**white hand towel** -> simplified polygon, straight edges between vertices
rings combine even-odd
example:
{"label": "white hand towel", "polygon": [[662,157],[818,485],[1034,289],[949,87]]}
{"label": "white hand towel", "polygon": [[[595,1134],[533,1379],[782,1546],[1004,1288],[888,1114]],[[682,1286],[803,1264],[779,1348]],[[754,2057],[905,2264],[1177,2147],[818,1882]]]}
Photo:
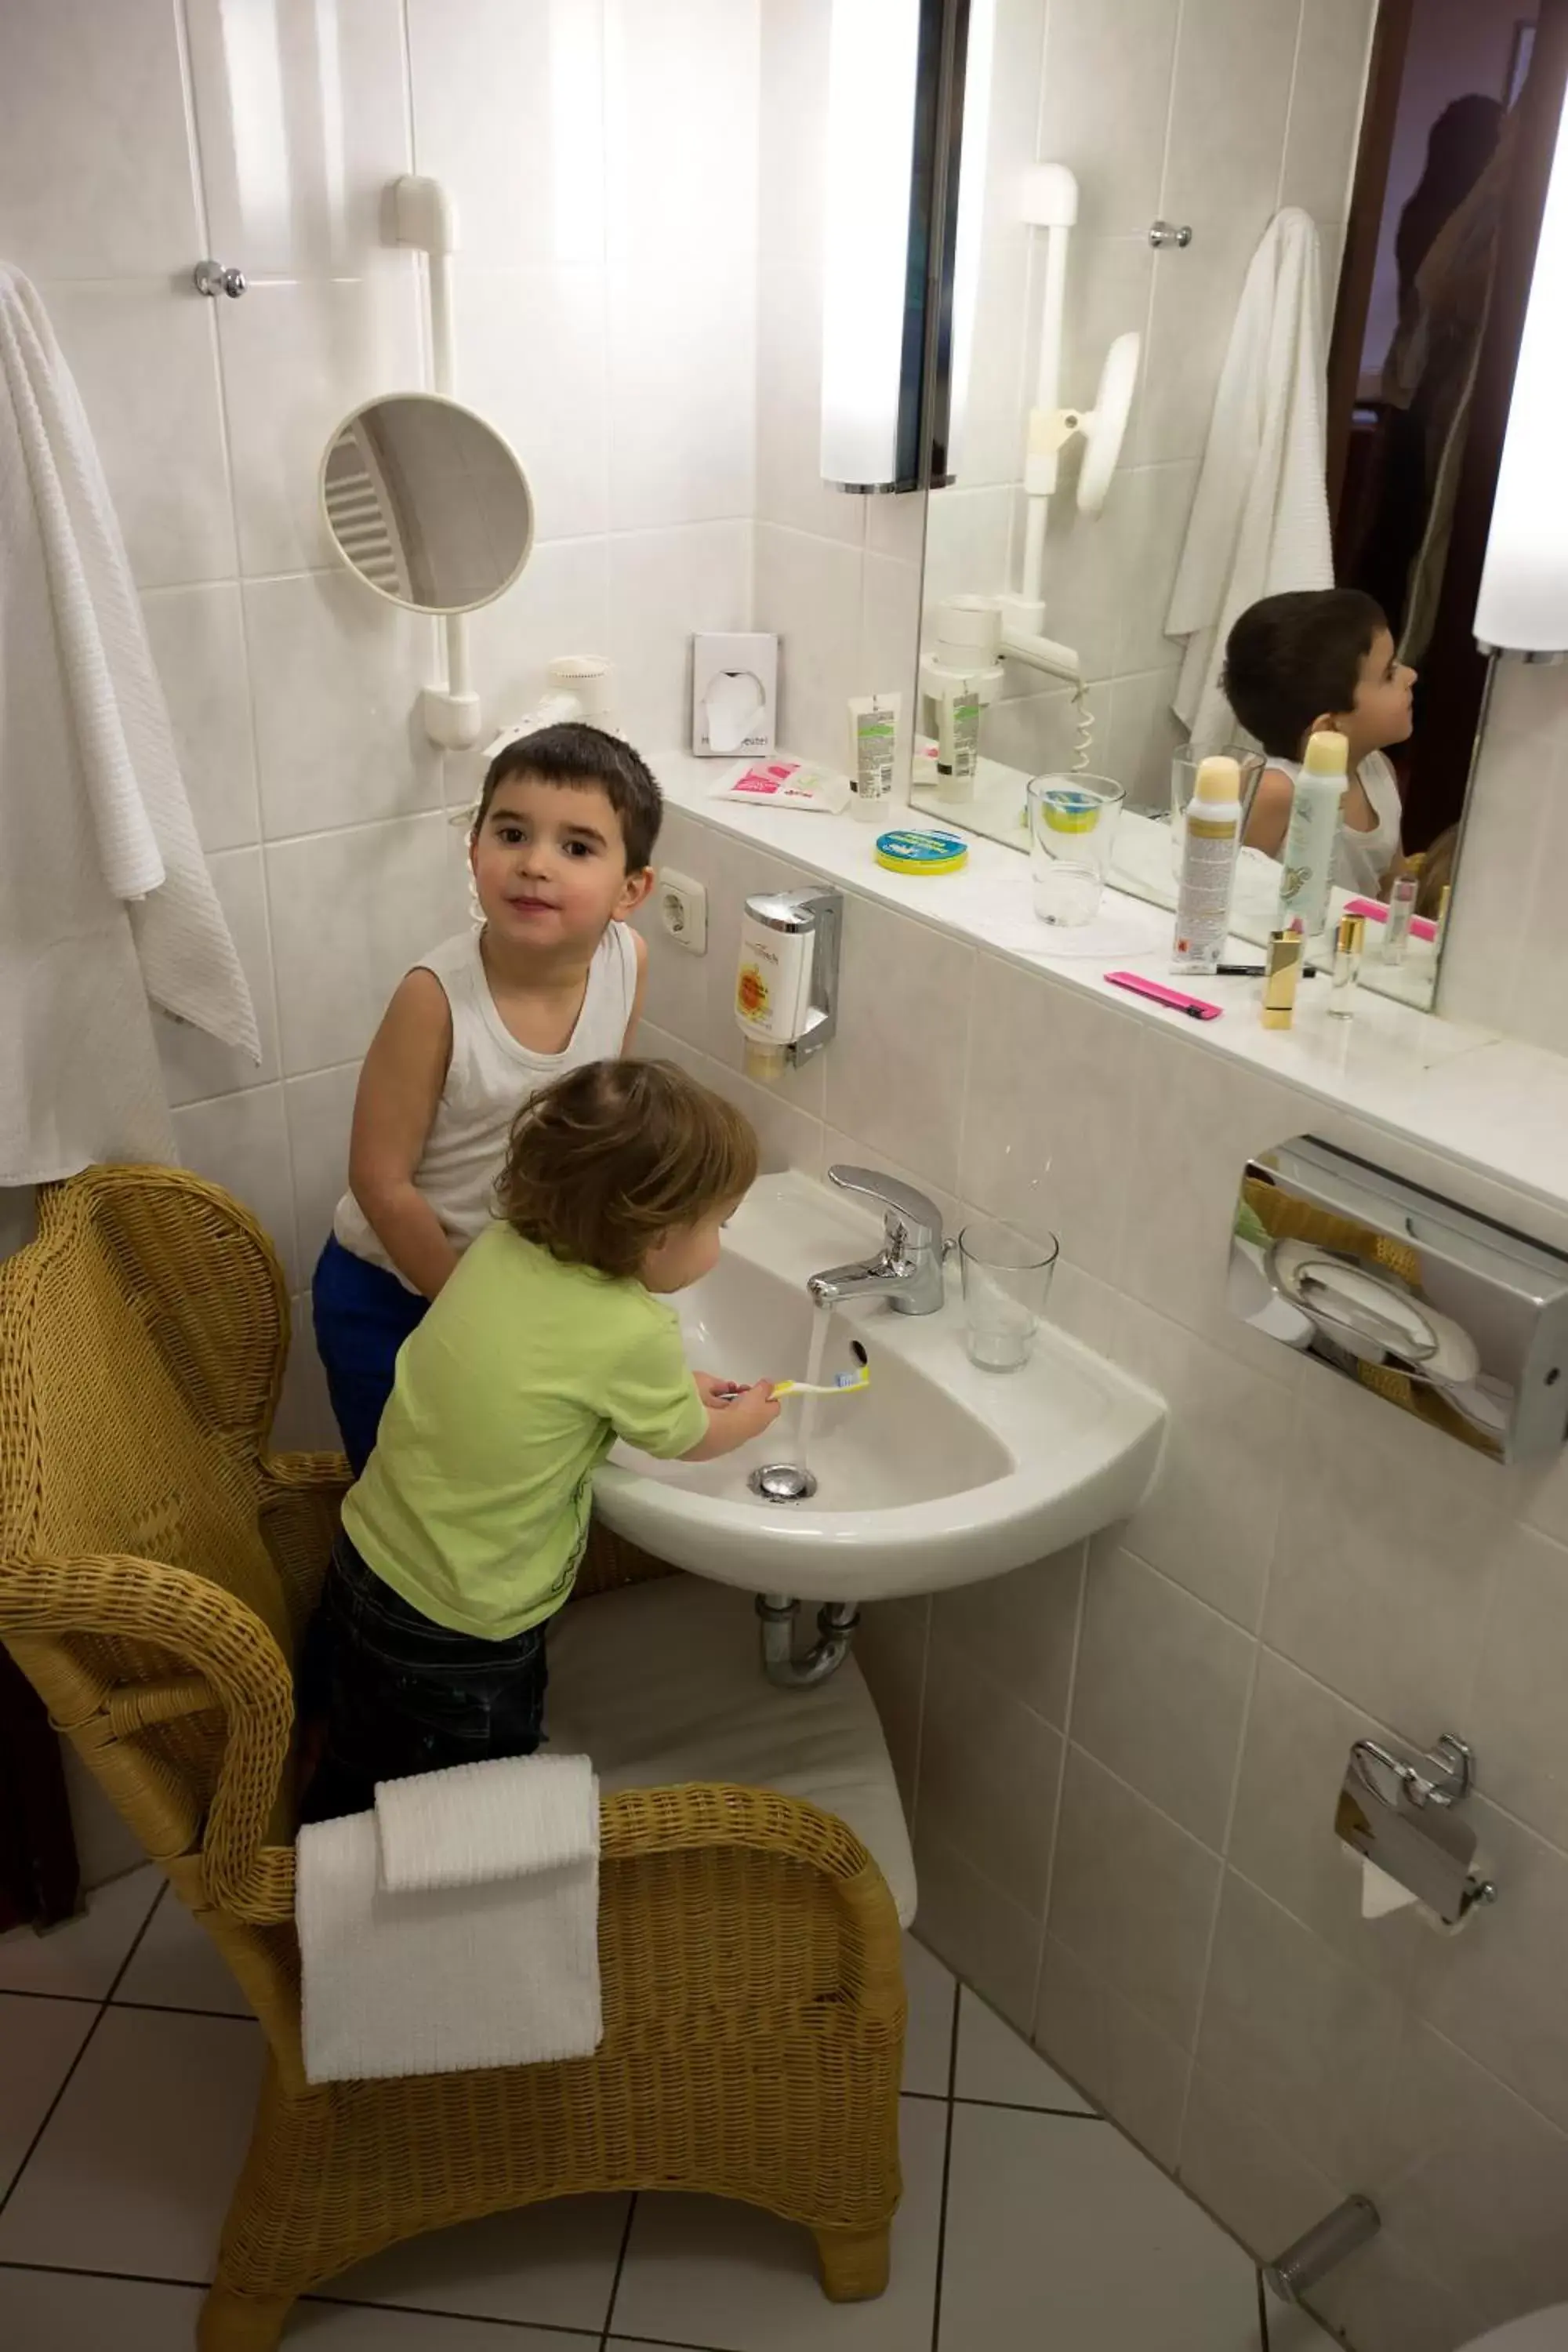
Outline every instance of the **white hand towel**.
{"label": "white hand towel", "polygon": [[[301,1829],[299,1834],[296,1911],[302,1964],[304,2067],[311,2082],[378,2078],[551,2061],[591,2054],[604,2035],[597,1938],[598,1790],[588,1759],[547,1758],[492,1761],[382,1786],[376,1811]],[[504,1815],[505,1791],[519,1791],[536,1865],[530,1867]],[[449,1834],[452,1805],[472,1810],[472,1821],[448,1848],[434,1852],[426,1840]],[[393,1866],[409,1881],[399,1892],[388,1885],[383,1813],[392,1824]],[[481,1880],[470,1874],[484,1855],[499,1859],[508,1875]]]}
{"label": "white hand towel", "polygon": [[1332,585],[1332,552],[1326,492],[1325,360],[1321,319],[1321,256],[1317,228],[1306,212],[1287,207],[1269,225],[1248,268],[1216,394],[1208,439],[1166,624],[1167,635],[1189,639],[1173,703],[1199,755],[1217,749],[1235,735],[1236,725],[1219,685],[1226,637],[1239,614],[1266,594]]}
{"label": "white hand towel", "polygon": [[594,1768],[588,1756],[540,1756],[486,1761],[378,1784],[376,1793],[383,1886],[390,1893],[462,1886],[579,1864],[597,1851],[599,1818]]}
{"label": "white hand towel", "polygon": [[68,1175],[95,1158],[135,1150],[142,1134],[171,1148],[146,999],[260,1060],[254,1008],[196,837],[129,565],[86,415],[37,295],[19,271],[0,264],[0,982],[10,1016],[0,1036],[0,1184]]}

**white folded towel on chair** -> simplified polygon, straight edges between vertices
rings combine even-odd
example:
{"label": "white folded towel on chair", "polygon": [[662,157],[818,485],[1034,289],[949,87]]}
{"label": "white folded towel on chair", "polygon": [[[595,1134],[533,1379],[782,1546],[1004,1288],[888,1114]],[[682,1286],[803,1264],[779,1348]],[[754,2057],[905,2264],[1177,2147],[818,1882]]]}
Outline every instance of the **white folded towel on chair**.
{"label": "white folded towel on chair", "polygon": [[550,1757],[489,1761],[377,1786],[375,1811],[300,1829],[298,1841],[296,1914],[302,1958],[304,2068],[310,2082],[377,2078],[551,2061],[591,2054],[603,2036],[597,1931],[599,1815],[597,1783],[588,1757]]}

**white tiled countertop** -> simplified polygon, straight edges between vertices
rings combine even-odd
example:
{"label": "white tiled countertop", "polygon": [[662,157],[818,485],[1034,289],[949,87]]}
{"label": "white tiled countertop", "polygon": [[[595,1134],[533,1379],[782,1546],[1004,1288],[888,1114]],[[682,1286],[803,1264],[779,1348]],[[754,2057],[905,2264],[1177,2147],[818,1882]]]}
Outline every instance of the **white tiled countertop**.
{"label": "white tiled countertop", "polygon": [[[1126,969],[1167,981],[1170,914],[1108,889],[1098,921],[1075,934],[1053,935],[1034,918],[1027,858],[987,838],[968,836],[969,861],[959,873],[926,878],[890,872],[874,861],[875,835],[895,825],[932,829],[931,814],[896,803],[876,827],[820,813],[787,812],[711,797],[731,764],[678,751],[657,756],[653,764],[670,805],[731,836],[745,838],[826,879],[1103,1001],[1136,1019],[1183,1029],[1202,1049],[1277,1076],[1321,1100],[1560,1208],[1568,1197],[1568,1060],[1486,1029],[1444,1020],[1361,990],[1351,1020],[1329,1017],[1327,982],[1302,982],[1292,1029],[1266,1032],[1258,1018],[1259,982],[1203,979],[1194,991],[1226,1008],[1220,1021],[1189,1021],[1105,982],[1106,971]],[[1237,960],[1258,961],[1258,950],[1237,941]]]}

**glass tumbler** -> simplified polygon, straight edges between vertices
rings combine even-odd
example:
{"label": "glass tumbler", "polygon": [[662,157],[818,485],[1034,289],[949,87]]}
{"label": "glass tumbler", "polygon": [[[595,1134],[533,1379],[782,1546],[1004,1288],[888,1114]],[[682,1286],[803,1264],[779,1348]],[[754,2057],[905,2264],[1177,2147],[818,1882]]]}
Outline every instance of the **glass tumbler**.
{"label": "glass tumbler", "polygon": [[999,1371],[1017,1369],[1028,1360],[1050,1290],[1058,1247],[1054,1236],[1038,1245],[989,1223],[964,1225],[959,1238],[967,1352],[977,1368]]}
{"label": "glass tumbler", "polygon": [[1027,786],[1028,822],[1035,913],[1044,923],[1076,927],[1091,921],[1098,909],[1125,793],[1121,786],[1109,779],[1078,772],[1037,776]]}

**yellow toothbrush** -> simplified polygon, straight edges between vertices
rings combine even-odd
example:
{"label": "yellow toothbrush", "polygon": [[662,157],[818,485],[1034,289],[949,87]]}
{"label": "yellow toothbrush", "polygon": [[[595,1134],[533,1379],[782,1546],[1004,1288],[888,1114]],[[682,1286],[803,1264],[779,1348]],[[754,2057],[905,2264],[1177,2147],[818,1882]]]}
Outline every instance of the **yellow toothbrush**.
{"label": "yellow toothbrush", "polygon": [[865,1351],[858,1342],[851,1342],[852,1351],[858,1359],[857,1370],[838,1375],[828,1383],[812,1384],[788,1380],[774,1384],[772,1392],[774,1399],[795,1394],[833,1397],[846,1395],[867,1388],[870,1383],[870,1375]]}

